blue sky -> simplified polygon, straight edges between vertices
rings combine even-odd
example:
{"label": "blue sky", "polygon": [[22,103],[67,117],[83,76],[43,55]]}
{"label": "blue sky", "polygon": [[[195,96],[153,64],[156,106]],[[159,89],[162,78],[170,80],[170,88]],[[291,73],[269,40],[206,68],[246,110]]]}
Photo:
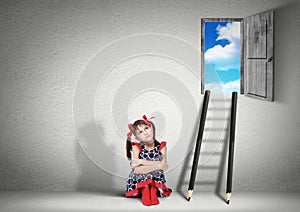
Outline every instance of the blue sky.
{"label": "blue sky", "polygon": [[205,46],[205,51],[210,48],[214,47],[217,44],[219,44],[223,46],[223,47],[227,44],[229,44],[229,41],[225,39],[220,40],[216,41],[218,35],[216,31],[216,30],[219,25],[222,26],[226,26],[228,22],[205,22],[205,43],[204,48]]}
{"label": "blue sky", "polygon": [[205,30],[204,45],[205,55],[204,78],[205,88],[216,92],[229,93],[233,91],[240,91],[240,22],[205,22]]}

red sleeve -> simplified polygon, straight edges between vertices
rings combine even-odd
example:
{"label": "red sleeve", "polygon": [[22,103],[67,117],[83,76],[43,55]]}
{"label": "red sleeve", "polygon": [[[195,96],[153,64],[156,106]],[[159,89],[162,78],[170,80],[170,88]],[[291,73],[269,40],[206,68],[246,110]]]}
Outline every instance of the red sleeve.
{"label": "red sleeve", "polygon": [[167,141],[163,141],[163,143],[162,141],[158,150],[161,151],[161,149],[165,147],[167,143],[165,142]]}
{"label": "red sleeve", "polygon": [[140,151],[142,151],[142,149],[139,143],[135,142],[130,143],[133,145],[131,146],[137,146]]}

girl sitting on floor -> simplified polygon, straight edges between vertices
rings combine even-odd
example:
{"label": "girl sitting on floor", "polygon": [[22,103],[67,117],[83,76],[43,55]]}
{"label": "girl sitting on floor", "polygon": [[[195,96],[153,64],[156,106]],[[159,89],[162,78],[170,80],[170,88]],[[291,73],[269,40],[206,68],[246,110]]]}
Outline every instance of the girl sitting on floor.
{"label": "girl sitting on floor", "polygon": [[[132,171],[127,179],[126,188],[126,197],[142,197],[142,204],[148,206],[160,204],[157,195],[165,197],[169,196],[171,194],[172,190],[166,186],[166,181],[164,173],[167,169],[168,165],[166,160],[167,150],[165,141],[160,143],[155,138],[155,131],[153,123],[149,121],[144,114],[143,119],[135,121],[133,124],[129,124],[128,127],[130,131],[127,135],[126,147],[127,157],[131,162]],[[140,142],[131,142],[132,133],[136,137],[134,138]]]}

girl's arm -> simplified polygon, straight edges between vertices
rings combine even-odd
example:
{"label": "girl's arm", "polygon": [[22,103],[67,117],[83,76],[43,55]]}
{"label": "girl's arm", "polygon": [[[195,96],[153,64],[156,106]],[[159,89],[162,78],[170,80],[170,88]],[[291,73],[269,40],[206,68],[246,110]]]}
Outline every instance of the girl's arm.
{"label": "girl's arm", "polygon": [[132,162],[131,165],[133,169],[134,167],[143,165],[146,166],[155,165],[161,162],[162,161],[153,161],[142,159],[140,159],[132,158]]}
{"label": "girl's arm", "polygon": [[162,170],[165,171],[168,169],[167,156],[167,147],[166,146],[161,149],[162,156],[162,160],[160,161],[164,164],[166,164],[165,169]]}
{"label": "girl's arm", "polygon": [[162,162],[167,163],[167,147],[166,146],[161,149],[162,157]]}
{"label": "girl's arm", "polygon": [[160,170],[165,170],[167,169],[167,165],[165,162],[159,161],[149,161],[141,159],[139,159],[139,155],[140,151],[136,146],[133,146],[132,149],[132,167],[137,174],[146,174],[153,171]]}
{"label": "girl's arm", "polygon": [[[138,159],[138,154],[139,156],[140,151],[137,151],[136,154],[137,154],[136,157],[132,157],[132,168],[136,167],[137,166],[144,165],[146,166],[155,165],[162,162],[165,163],[167,163],[167,150],[166,146],[161,149],[162,156],[162,160],[160,161],[153,161],[142,159]],[[135,149],[138,150],[138,148]]]}
{"label": "girl's arm", "polygon": [[165,163],[160,163],[162,162],[158,163],[154,165],[147,166],[143,165],[135,167],[134,170],[136,174],[145,174],[149,173],[153,171],[160,170],[166,170],[167,168],[167,164]]}

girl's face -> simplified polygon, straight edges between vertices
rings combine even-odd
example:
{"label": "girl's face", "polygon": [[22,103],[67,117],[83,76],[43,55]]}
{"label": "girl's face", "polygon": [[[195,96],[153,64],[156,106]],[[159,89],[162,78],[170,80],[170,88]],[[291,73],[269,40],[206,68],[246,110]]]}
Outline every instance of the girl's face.
{"label": "girl's face", "polygon": [[136,138],[137,140],[142,142],[145,143],[149,143],[153,142],[153,128],[147,125],[138,125],[137,127],[136,134]]}

